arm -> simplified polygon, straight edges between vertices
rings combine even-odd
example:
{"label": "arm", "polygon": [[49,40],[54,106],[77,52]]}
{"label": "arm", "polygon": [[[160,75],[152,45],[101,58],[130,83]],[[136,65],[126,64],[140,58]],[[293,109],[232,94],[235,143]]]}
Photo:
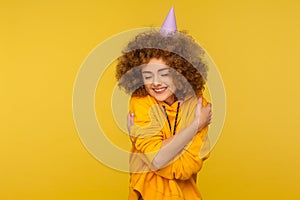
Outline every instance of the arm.
{"label": "arm", "polygon": [[[154,112],[148,112],[150,106],[145,104],[145,102],[137,101],[131,102],[131,107],[133,104],[136,109],[131,109],[131,111],[137,111],[134,121],[141,126],[135,126],[132,132],[135,132],[136,137],[132,137],[135,143],[135,147],[141,152],[143,152],[144,161],[153,167],[154,160],[162,158],[166,167],[161,166],[160,168],[154,165],[156,173],[166,178],[173,179],[185,179],[190,178],[191,175],[198,172],[202,165],[202,158],[199,157],[199,153],[202,146],[202,142],[205,137],[208,127],[203,128],[200,126],[197,127],[197,123],[204,125],[200,118],[201,114],[206,112],[203,112],[209,110],[209,121],[205,123],[210,123],[211,116],[210,107],[203,107],[202,105],[201,99],[199,99],[196,116],[192,124],[179,133],[182,134],[194,134],[191,138],[186,140],[186,142],[178,141],[183,147],[172,155],[175,157],[170,157],[164,158],[164,152],[168,154],[171,148],[176,148],[176,139],[179,140],[186,137],[178,137],[179,134],[169,139],[164,140],[161,130],[162,127],[157,123],[155,117],[150,114]],[[133,125],[133,116],[128,115],[128,125],[129,127]],[[199,128],[203,131],[198,132]],[[205,100],[203,104],[206,105]]]}
{"label": "arm", "polygon": [[[207,131],[207,127],[202,131],[196,134],[191,142],[187,145],[184,148],[175,159],[174,159],[165,166],[159,169],[154,168],[152,163],[157,156],[157,152],[159,152],[162,147],[163,143],[167,144],[167,142],[171,141],[171,138],[161,142],[161,137],[157,134],[153,136],[149,137],[132,139],[136,148],[144,153],[135,154],[135,159],[131,159],[131,166],[134,172],[142,172],[141,163],[137,161],[141,160],[148,165],[150,171],[152,171],[161,176],[168,179],[179,179],[184,180],[189,179],[192,175],[197,173],[201,169],[203,160],[199,157],[200,149],[202,146],[202,140],[203,136]],[[154,150],[157,146],[157,150],[153,153],[149,152],[149,149]],[[132,117],[129,116],[130,121],[127,122],[132,124]],[[145,132],[149,132],[152,130],[144,130]]]}
{"label": "arm", "polygon": [[[204,152],[203,151],[203,147],[206,146],[207,141],[204,139],[206,139],[208,127],[205,127],[202,131],[197,133],[194,137],[192,141],[187,145],[185,147],[179,155],[164,167],[154,172],[161,176],[168,179],[177,179],[184,180],[188,179],[193,175],[197,173],[201,169],[203,162],[207,157],[207,152]],[[201,155],[202,153],[203,152],[203,155]]]}
{"label": "arm", "polygon": [[[197,132],[201,132],[211,121],[211,106],[209,103],[205,108],[202,104],[202,98],[199,98],[196,110],[195,118],[192,122],[191,124],[174,136],[169,139],[164,141],[161,148],[154,159],[153,158],[152,164],[156,169],[160,169],[166,165],[182,152],[186,145],[192,141]],[[207,129],[204,131],[207,132]]]}

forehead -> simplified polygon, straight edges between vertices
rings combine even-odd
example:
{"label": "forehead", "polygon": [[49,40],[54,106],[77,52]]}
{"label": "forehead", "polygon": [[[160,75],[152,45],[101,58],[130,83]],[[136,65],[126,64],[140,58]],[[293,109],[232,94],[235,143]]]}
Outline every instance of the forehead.
{"label": "forehead", "polygon": [[150,59],[149,63],[146,64],[142,66],[142,72],[157,72],[170,69],[170,67],[166,65],[166,63],[161,59],[151,58],[153,59]]}

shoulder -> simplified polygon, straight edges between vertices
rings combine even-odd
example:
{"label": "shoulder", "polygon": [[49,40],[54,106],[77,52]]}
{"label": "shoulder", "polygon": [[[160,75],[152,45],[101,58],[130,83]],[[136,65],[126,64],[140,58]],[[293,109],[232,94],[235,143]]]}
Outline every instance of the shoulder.
{"label": "shoulder", "polygon": [[134,121],[136,125],[142,126],[149,125],[150,121],[152,124],[155,120],[156,122],[160,116],[160,113],[155,99],[149,95],[148,96],[142,97],[131,97],[130,101],[129,110],[130,113],[134,114]]}
{"label": "shoulder", "polygon": [[182,105],[189,107],[192,106],[196,106],[198,102],[199,98],[202,98],[202,105],[205,106],[209,103],[203,95],[198,95],[200,96],[191,96],[185,99],[182,103]]}
{"label": "shoulder", "polygon": [[130,104],[141,103],[145,103],[149,102],[148,97],[148,95],[144,97],[141,97],[131,96],[130,100]]}
{"label": "shoulder", "polygon": [[144,97],[136,97],[132,96],[130,99],[129,105],[131,113],[132,112],[134,112],[138,110],[140,111],[141,110],[149,110],[149,108],[155,104],[155,100],[149,95],[148,95]]}

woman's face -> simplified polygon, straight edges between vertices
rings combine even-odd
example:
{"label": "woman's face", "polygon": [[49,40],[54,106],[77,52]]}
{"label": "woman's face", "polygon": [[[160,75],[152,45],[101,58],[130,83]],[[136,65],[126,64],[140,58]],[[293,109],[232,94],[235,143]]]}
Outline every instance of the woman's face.
{"label": "woman's face", "polygon": [[174,93],[176,89],[175,84],[174,86],[173,79],[171,73],[172,68],[166,65],[166,63],[161,59],[153,58],[151,59],[150,59],[149,63],[143,66],[142,68],[142,72],[143,80],[145,87],[146,91],[152,96],[159,101],[163,101],[170,105],[175,101],[175,98]]}

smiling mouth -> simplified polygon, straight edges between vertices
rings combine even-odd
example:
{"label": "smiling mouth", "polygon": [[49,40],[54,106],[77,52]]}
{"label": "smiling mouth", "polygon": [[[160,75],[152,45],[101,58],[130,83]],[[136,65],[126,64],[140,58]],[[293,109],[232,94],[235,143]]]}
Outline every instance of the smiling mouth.
{"label": "smiling mouth", "polygon": [[166,88],[168,87],[165,87],[161,88],[153,88],[153,91],[157,94],[161,94],[168,89]]}

